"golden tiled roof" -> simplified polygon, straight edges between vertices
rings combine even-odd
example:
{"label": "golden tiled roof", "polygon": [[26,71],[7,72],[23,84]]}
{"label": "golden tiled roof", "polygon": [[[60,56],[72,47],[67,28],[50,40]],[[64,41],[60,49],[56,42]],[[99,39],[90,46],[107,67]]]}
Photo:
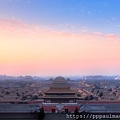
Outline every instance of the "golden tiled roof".
{"label": "golden tiled roof", "polygon": [[45,92],[48,93],[75,93],[75,91],[70,89],[70,87],[59,88],[55,87],[49,87],[51,88],[47,91]]}

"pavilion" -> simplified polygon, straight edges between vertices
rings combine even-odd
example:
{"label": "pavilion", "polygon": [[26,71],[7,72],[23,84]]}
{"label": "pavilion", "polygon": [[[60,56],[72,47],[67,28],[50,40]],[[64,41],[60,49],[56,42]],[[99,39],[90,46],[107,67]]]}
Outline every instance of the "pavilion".
{"label": "pavilion", "polygon": [[61,77],[56,77],[53,82],[51,87],[50,88],[50,89],[45,92],[45,96],[43,98],[45,102],[50,103],[72,103],[76,102],[77,97],[76,92],[78,91],[71,90],[69,86],[68,85],[67,80],[66,82],[65,78]]}

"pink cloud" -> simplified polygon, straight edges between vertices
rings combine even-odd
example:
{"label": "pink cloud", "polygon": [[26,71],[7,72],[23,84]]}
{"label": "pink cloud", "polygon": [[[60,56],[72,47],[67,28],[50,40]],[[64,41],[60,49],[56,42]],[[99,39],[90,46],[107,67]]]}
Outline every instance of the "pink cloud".
{"label": "pink cloud", "polygon": [[68,37],[74,37],[78,38],[78,39],[82,37],[83,38],[93,38],[91,37],[95,38],[96,36],[106,38],[116,39],[120,39],[120,36],[119,35],[111,34],[105,34],[100,32],[88,33],[86,29],[85,28],[85,32],[84,30],[82,32],[84,31],[85,33],[83,35],[83,33],[76,34],[74,33],[65,32],[61,31],[62,32],[54,31],[49,29],[45,29],[43,26],[35,25],[30,25],[25,23],[20,20],[11,20],[1,19],[0,22],[0,32],[6,32],[20,35],[20,34],[24,35],[28,36],[26,35],[34,34],[36,36],[46,35],[45,34],[48,36],[59,36],[63,37],[61,36]]}
{"label": "pink cloud", "polygon": [[115,39],[119,39],[120,41],[120,36],[113,34],[108,34],[106,35],[108,38]]}
{"label": "pink cloud", "polygon": [[94,32],[94,34],[100,36],[105,35],[103,33],[99,32]]}
{"label": "pink cloud", "polygon": [[97,72],[111,69],[111,72],[114,67],[114,70],[118,68],[120,59],[120,37],[119,35],[111,34],[104,34],[100,32],[88,33],[89,32],[83,33],[82,32],[78,34],[60,31],[53,31],[51,27],[51,29],[46,29],[43,27],[44,26],[27,24],[21,21],[17,20],[0,20],[0,50],[1,48],[0,55],[0,68],[2,68],[0,72],[3,73],[3,70],[9,73],[14,73],[14,71],[18,71],[18,73],[38,73],[38,71],[41,73],[50,73],[51,70],[53,73],[57,74],[57,71],[62,73],[66,73],[68,70],[70,74],[74,71],[75,71],[79,73],[79,71],[83,72],[88,71],[90,72],[90,69],[94,71],[96,69]]}

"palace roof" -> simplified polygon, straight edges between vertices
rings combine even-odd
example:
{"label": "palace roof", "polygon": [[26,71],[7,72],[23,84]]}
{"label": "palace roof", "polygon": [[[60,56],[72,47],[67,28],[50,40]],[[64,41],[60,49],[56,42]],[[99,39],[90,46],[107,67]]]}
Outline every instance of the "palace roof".
{"label": "palace roof", "polygon": [[67,81],[62,77],[56,77],[54,80],[52,85],[49,90],[44,93],[52,93],[50,94],[55,93],[75,93],[73,94],[77,93],[73,90],[72,91],[68,85]]}

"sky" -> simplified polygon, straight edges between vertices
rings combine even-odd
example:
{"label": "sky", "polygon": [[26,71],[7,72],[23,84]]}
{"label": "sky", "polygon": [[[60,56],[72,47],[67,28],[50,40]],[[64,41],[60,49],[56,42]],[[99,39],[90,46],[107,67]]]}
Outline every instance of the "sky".
{"label": "sky", "polygon": [[61,75],[65,76],[72,75],[120,75],[120,13],[119,15],[120,7],[120,0],[0,0],[0,74],[13,75],[17,76],[21,75],[44,76],[56,76]]}

